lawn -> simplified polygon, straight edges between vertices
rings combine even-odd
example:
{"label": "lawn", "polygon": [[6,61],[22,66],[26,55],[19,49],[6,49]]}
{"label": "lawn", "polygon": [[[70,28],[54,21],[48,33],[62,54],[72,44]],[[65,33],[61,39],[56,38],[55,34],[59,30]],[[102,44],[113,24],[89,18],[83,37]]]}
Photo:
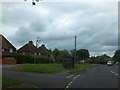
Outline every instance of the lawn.
{"label": "lawn", "polygon": [[10,68],[11,69],[15,71],[29,72],[43,73],[52,73],[59,72],[66,71],[66,70],[63,66],[62,64],[23,64]]}
{"label": "lawn", "polygon": [[17,85],[22,83],[22,81],[21,80],[17,80],[9,77],[7,76],[2,76],[2,88],[8,88],[6,87]]}
{"label": "lawn", "polygon": [[11,68],[10,69],[14,71],[28,72],[43,73],[55,73],[60,72],[69,71],[69,73],[75,73],[73,74],[78,73],[85,71],[89,68],[91,68],[97,66],[96,64],[75,64],[75,68],[71,69],[65,69],[62,64],[22,64]]}

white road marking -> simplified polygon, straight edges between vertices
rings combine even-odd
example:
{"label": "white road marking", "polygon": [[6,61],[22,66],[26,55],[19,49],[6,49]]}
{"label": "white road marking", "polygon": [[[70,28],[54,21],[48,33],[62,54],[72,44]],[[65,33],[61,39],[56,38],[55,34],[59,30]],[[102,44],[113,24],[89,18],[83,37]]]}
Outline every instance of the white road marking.
{"label": "white road marking", "polygon": [[69,86],[65,87],[68,88],[69,88]]}
{"label": "white road marking", "polygon": [[77,76],[73,78],[74,80],[81,75],[77,75]]}
{"label": "white road marking", "polygon": [[[65,90],[70,87],[73,82],[76,78],[80,76],[81,75],[78,75],[74,77],[72,81],[68,84],[64,90]],[[70,75],[69,77],[73,76],[74,75]],[[66,76],[66,78],[67,78],[67,77]]]}
{"label": "white road marking", "polygon": [[70,83],[72,84],[72,80]]}
{"label": "white road marking", "polygon": [[70,76],[65,77],[68,78],[69,78],[73,76],[74,75],[70,75]]}
{"label": "white road marking", "polygon": [[67,85],[70,86],[72,84],[70,83]]}
{"label": "white road marking", "polygon": [[34,85],[34,88],[38,88],[38,87]]}
{"label": "white road marking", "polygon": [[109,71],[112,73],[116,75],[117,77],[119,74],[112,71]]}
{"label": "white road marking", "polygon": [[117,76],[119,76],[119,74],[115,72],[114,72],[111,70],[110,70],[105,67],[106,69],[112,73]]}

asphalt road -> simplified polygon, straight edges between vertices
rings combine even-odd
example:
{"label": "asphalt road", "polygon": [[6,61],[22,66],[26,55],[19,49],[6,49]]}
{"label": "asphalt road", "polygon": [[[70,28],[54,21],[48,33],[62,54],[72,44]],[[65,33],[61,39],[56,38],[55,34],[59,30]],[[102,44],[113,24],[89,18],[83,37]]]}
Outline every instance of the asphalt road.
{"label": "asphalt road", "polygon": [[118,72],[118,67],[116,66],[111,66],[101,65],[99,66],[87,71],[87,72],[80,74],[78,78],[77,76],[77,79],[73,80],[73,83],[68,87],[71,88],[118,88],[118,81],[119,77]]}
{"label": "asphalt road", "polygon": [[1,74],[6,75],[7,75],[14,78],[22,80],[26,82],[34,85],[36,89],[37,88],[63,88],[67,90],[67,89],[72,88],[118,88],[118,82],[120,77],[118,71],[118,66],[115,65],[111,66],[104,65],[100,65],[92,69],[90,69],[83,73],[76,75],[72,75],[72,74],[70,75],[66,73],[68,72],[53,74],[47,74],[31,73],[21,72],[17,72],[9,71],[7,68],[9,67],[3,67],[3,73]]}

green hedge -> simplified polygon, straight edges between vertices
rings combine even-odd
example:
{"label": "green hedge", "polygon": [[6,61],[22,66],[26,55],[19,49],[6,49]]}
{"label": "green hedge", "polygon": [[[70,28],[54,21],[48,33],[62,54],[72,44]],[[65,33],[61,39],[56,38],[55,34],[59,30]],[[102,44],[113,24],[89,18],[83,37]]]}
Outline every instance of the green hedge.
{"label": "green hedge", "polygon": [[107,64],[107,60],[91,60],[90,63],[99,64]]}
{"label": "green hedge", "polygon": [[52,58],[47,57],[43,56],[35,56],[25,55],[13,54],[9,54],[7,55],[2,55],[2,58],[8,57],[12,57],[16,59],[17,60],[17,64],[31,63],[31,64],[35,62],[37,64],[43,63],[41,64],[46,63],[52,63],[53,62]]}

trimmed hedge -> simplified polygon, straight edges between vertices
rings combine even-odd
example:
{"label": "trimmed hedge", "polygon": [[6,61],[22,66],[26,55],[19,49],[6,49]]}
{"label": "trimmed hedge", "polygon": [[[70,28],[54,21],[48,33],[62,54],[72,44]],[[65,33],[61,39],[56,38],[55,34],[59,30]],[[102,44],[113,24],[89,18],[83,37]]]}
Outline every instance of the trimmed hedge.
{"label": "trimmed hedge", "polygon": [[52,58],[47,57],[43,56],[33,56],[27,55],[13,54],[9,54],[5,55],[2,55],[2,58],[8,57],[12,57],[16,59],[17,60],[17,64],[31,63],[32,65],[35,61],[36,64],[40,64],[41,62],[41,64],[46,63],[52,63],[53,62]]}

